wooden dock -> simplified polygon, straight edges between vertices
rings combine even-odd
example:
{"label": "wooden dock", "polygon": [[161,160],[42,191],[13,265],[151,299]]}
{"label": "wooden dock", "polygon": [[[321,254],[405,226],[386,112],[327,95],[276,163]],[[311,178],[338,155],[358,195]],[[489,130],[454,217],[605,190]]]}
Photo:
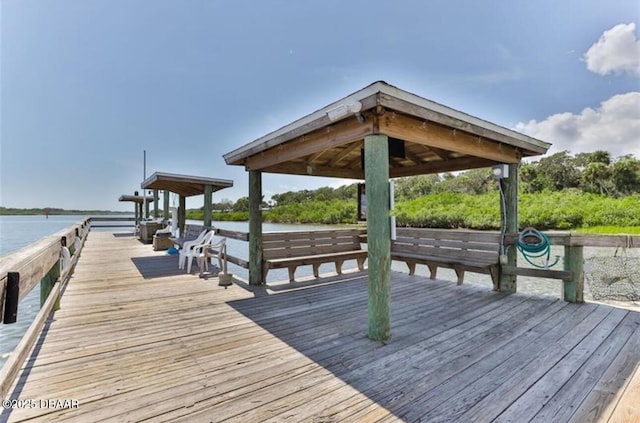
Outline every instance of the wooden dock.
{"label": "wooden dock", "polygon": [[[131,421],[346,422],[381,421],[538,422],[640,421],[640,313],[598,304],[571,304],[555,299],[518,294],[506,295],[471,286],[399,273],[392,273],[392,339],[385,344],[367,339],[367,273],[350,273],[309,284],[299,283],[252,289],[239,283],[227,289],[217,286],[217,278],[204,279],[177,270],[177,257],[155,252],[132,237],[94,231],[89,235],[73,277],[62,297],[61,308],[48,323],[12,390],[11,399],[22,400],[24,408],[3,411],[0,421],[67,422]],[[78,403],[52,403],[45,400],[70,400]]]}

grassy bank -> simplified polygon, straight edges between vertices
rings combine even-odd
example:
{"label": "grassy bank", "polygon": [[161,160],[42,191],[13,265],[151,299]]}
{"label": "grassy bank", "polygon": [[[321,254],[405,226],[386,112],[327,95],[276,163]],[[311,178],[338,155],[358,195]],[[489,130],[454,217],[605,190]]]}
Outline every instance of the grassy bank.
{"label": "grassy bank", "polygon": [[[521,227],[531,226],[543,230],[555,229],[562,230],[577,230],[594,233],[640,233],[640,195],[636,195],[618,198],[586,193],[576,190],[566,190],[559,192],[529,193],[521,194],[519,208]],[[483,230],[495,230],[500,228],[500,200],[497,192],[476,195],[456,193],[441,193],[426,195],[410,200],[396,202],[395,213],[398,225],[403,226],[441,228],[463,228]],[[356,207],[355,200],[335,200],[327,201],[307,200],[275,207],[263,213],[265,222],[280,223],[301,223],[324,224],[355,223]],[[243,221],[248,220],[248,212],[235,212],[231,213],[214,213],[213,218],[220,221],[228,220]],[[187,216],[194,219],[202,219],[202,214],[195,213]]]}
{"label": "grassy bank", "polygon": [[579,228],[575,231],[582,233],[599,234],[625,234],[640,235],[640,226],[597,226],[595,227]]}
{"label": "grassy bank", "polygon": [[[638,195],[619,198],[603,196],[581,192],[576,190],[527,194],[520,194],[519,217],[521,227],[533,226],[541,230],[556,229],[566,230],[587,227],[607,226],[626,227],[640,227],[640,199]],[[396,204],[397,224],[418,227],[488,229],[499,229],[500,225],[499,196],[497,192],[478,195],[464,194],[441,193],[426,196]]]}

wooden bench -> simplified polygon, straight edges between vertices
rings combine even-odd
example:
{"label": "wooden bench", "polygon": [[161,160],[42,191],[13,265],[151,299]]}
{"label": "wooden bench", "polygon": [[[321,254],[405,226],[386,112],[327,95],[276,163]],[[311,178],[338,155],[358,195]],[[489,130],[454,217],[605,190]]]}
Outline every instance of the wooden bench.
{"label": "wooden bench", "polygon": [[204,227],[200,225],[185,225],[184,236],[178,238],[172,237],[170,238],[176,245],[183,246],[185,242],[195,240],[200,234],[204,229]]}
{"label": "wooden bench", "polygon": [[342,266],[345,260],[353,259],[357,260],[358,268],[364,271],[364,262],[367,257],[367,251],[361,248],[360,239],[360,229],[340,229],[336,230],[264,233],[263,238],[263,280],[266,280],[268,270],[278,268],[288,268],[290,282],[295,280],[294,274],[297,267],[303,265],[312,265],[314,277],[319,277],[319,264],[334,262],[338,274],[342,274]]}
{"label": "wooden bench", "polygon": [[462,284],[465,271],[488,274],[491,276],[495,290],[499,285],[499,256],[500,234],[496,233],[446,230],[403,228],[398,228],[396,240],[392,241],[391,252],[392,260],[403,261],[408,265],[410,274],[414,274],[416,264],[426,264],[430,271],[430,278],[435,280],[438,267],[453,268],[458,278],[457,283]]}

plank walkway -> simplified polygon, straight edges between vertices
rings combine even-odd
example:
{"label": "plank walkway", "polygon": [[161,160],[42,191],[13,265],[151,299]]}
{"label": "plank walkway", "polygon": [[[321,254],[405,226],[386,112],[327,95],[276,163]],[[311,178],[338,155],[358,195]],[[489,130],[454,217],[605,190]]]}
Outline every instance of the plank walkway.
{"label": "plank walkway", "polygon": [[[508,296],[477,288],[393,272],[392,295],[392,340],[385,345],[366,339],[367,280],[362,272],[324,278],[306,289],[303,283],[250,290],[238,283],[226,290],[217,285],[217,278],[203,279],[177,270],[177,258],[154,252],[130,237],[119,237],[109,233],[92,232],[59,309],[48,323],[14,388],[12,398],[36,400],[37,407],[4,411],[0,421],[57,422],[146,421],[331,422],[418,421],[441,422],[527,422],[640,421],[640,371],[640,313],[596,304],[574,305],[550,298],[517,294]],[[78,408],[40,407],[41,400],[77,400]]]}

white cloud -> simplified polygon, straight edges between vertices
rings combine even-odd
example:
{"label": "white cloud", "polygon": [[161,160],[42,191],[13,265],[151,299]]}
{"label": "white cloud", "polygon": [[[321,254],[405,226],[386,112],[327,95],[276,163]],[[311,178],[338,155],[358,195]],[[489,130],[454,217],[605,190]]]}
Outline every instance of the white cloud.
{"label": "white cloud", "polygon": [[568,150],[575,154],[582,152],[591,152],[599,149],[609,151],[613,157],[629,154],[634,154],[636,158],[640,158],[640,92],[628,92],[630,93],[616,95],[601,103],[598,109],[586,108],[579,114],[561,113],[550,116],[544,120],[539,122],[532,120],[526,123],[519,122],[515,129],[531,136],[553,144],[549,152]]}
{"label": "white cloud", "polygon": [[598,41],[590,47],[583,57],[589,70],[600,75],[628,73],[640,76],[640,40],[637,39],[635,32],[636,26],[634,22],[627,24],[619,24],[604,32]]}

